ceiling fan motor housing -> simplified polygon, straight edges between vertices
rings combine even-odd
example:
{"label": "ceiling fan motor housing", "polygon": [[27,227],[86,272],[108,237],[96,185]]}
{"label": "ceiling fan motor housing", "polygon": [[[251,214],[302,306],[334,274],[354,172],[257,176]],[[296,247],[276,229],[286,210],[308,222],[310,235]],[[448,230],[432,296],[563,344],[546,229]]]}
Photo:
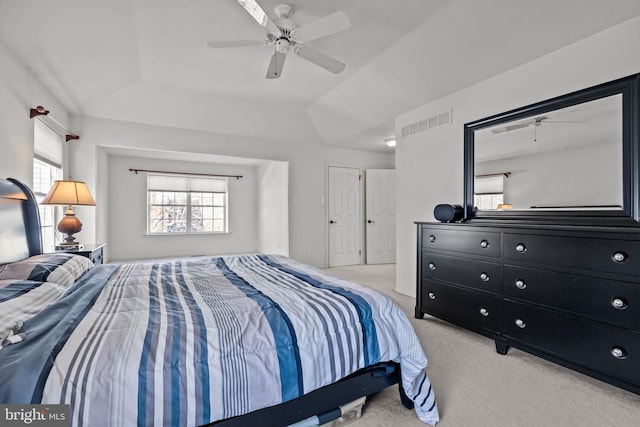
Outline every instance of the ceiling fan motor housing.
{"label": "ceiling fan motor housing", "polygon": [[291,5],[287,4],[280,4],[276,6],[275,6],[274,10],[276,15],[280,18],[289,18],[291,15],[293,11],[293,7]]}

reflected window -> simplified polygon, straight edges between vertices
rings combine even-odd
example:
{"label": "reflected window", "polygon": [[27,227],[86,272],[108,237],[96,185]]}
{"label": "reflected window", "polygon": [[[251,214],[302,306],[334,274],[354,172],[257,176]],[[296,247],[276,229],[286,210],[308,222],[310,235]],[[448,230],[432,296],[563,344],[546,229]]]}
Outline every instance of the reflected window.
{"label": "reflected window", "polygon": [[502,205],[504,205],[504,193],[506,174],[499,173],[480,176],[476,176],[474,184],[475,191],[474,198],[474,204],[475,208],[483,210],[492,210],[497,209]]}
{"label": "reflected window", "polygon": [[475,208],[485,210],[495,209],[499,209],[504,203],[504,193],[497,193],[495,194],[475,194]]}

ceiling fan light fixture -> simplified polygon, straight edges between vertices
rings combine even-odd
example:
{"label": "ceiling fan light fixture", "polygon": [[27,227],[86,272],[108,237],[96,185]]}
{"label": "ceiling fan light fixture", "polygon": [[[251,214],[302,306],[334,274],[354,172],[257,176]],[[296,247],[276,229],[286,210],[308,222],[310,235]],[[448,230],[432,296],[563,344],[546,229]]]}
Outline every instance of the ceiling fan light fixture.
{"label": "ceiling fan light fixture", "polygon": [[275,41],[275,49],[279,52],[283,53],[287,53],[291,46],[291,42],[286,38],[282,37]]}

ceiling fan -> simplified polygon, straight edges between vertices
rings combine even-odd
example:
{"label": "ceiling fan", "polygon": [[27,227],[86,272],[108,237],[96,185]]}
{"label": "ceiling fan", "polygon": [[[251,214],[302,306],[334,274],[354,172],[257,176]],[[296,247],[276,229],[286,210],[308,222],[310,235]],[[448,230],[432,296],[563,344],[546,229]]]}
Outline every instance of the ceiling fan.
{"label": "ceiling fan", "polygon": [[255,0],[236,0],[266,31],[266,36],[264,40],[207,41],[206,45],[211,48],[229,48],[264,45],[275,47],[267,70],[266,79],[280,78],[287,54],[291,51],[298,56],[315,64],[335,74],[342,72],[345,68],[345,64],[309,46],[306,42],[317,39],[349,29],[351,25],[350,19],[344,12],[340,11],[298,27],[291,18],[293,7],[287,4],[280,4],[275,7],[276,18],[272,21]]}

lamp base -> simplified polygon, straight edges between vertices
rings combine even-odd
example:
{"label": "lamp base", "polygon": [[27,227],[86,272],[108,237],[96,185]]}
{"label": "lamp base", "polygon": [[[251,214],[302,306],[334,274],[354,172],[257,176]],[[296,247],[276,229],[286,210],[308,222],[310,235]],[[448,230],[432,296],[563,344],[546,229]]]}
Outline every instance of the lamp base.
{"label": "lamp base", "polygon": [[67,210],[57,226],[58,231],[65,234],[64,241],[56,245],[56,250],[75,250],[80,249],[84,246],[75,240],[73,234],[80,232],[82,228],[80,220],[76,217],[71,205],[69,205]]}

